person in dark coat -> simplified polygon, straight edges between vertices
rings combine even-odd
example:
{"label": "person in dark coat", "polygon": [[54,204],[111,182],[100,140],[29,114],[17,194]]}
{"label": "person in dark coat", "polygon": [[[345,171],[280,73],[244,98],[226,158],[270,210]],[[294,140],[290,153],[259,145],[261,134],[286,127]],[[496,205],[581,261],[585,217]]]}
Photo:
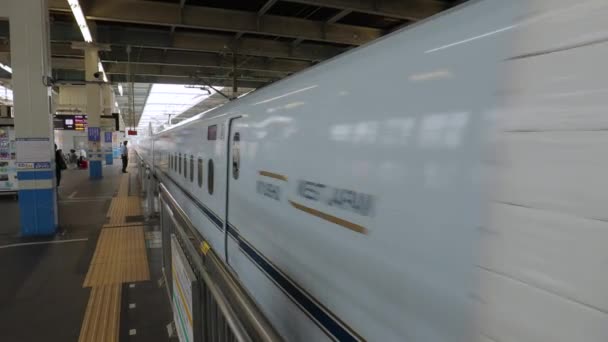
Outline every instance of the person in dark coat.
{"label": "person in dark coat", "polygon": [[60,185],[61,179],[61,171],[67,168],[67,166],[61,149],[57,149],[57,145],[55,143],[55,159],[56,173],[57,187],[61,186]]}

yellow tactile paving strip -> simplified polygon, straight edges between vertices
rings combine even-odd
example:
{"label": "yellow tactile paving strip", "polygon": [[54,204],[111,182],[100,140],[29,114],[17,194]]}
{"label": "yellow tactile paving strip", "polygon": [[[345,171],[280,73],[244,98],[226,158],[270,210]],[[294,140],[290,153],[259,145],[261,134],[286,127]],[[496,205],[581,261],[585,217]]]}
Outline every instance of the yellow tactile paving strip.
{"label": "yellow tactile paving strip", "polygon": [[121,177],[118,191],[117,196],[120,197],[124,197],[128,196],[129,188],[129,175],[124,173]]}
{"label": "yellow tactile paving strip", "polygon": [[118,342],[119,338],[119,325],[120,313],[121,291],[121,284],[114,284],[110,285],[98,286],[92,289],[86,310],[80,334],[79,342]]}
{"label": "yellow tactile paving strip", "polygon": [[90,266],[83,285],[85,287],[92,287],[81,329],[79,342],[117,342],[119,338],[119,331],[121,292],[122,283],[150,280],[150,276],[144,232],[143,223],[126,223],[126,217],[131,216],[138,216],[142,214],[140,198],[135,196],[129,196],[129,175],[124,173],[121,177],[117,196],[113,198],[107,215],[110,219],[108,224],[103,226]]}
{"label": "yellow tactile paving strip", "polygon": [[110,218],[109,223],[114,224],[126,223],[126,217],[131,216],[138,216],[142,214],[141,201],[140,197],[132,196],[128,196],[124,197],[113,197],[108,213],[108,217]]}
{"label": "yellow tactile paving strip", "polygon": [[145,240],[143,226],[133,226],[114,228],[103,228],[84,283],[85,288],[118,283],[125,283],[150,280],[150,278]]}

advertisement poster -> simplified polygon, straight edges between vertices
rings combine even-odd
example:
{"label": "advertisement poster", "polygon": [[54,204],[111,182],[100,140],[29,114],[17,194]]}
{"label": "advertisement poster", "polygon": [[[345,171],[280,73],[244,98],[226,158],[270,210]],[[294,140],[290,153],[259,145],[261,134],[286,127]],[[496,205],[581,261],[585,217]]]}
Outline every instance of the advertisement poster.
{"label": "advertisement poster", "polygon": [[173,279],[173,292],[172,294],[174,319],[180,342],[190,342],[194,341],[193,313],[193,286],[197,281],[196,277],[190,267],[181,247],[173,235],[171,242]]}
{"label": "advertisement poster", "polygon": [[49,138],[17,138],[16,141],[16,154],[18,157],[18,163],[33,163],[46,162],[48,163],[51,158],[52,148],[49,141]]}
{"label": "advertisement poster", "polygon": [[92,160],[101,160],[103,152],[101,148],[101,128],[97,127],[89,127],[88,130],[89,152],[89,158]]}
{"label": "advertisement poster", "polygon": [[14,128],[11,126],[0,126],[0,192],[13,192],[18,190],[18,186],[16,165],[15,161],[16,157],[15,136]]}

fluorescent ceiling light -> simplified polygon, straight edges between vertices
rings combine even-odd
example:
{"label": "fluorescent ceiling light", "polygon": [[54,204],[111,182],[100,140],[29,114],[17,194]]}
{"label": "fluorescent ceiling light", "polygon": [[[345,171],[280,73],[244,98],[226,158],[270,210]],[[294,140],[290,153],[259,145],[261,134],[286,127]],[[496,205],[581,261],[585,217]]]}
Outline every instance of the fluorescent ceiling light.
{"label": "fluorescent ceiling light", "polygon": [[108,79],[102,64],[101,61],[98,61],[98,71],[103,73],[103,78],[104,82],[108,82]]}
{"label": "fluorescent ceiling light", "polygon": [[93,40],[84,16],[82,10],[81,6],[79,4],[78,0],[68,0],[70,7],[80,29],[84,39],[86,43],[91,43]]}
{"label": "fluorescent ceiling light", "polygon": [[118,88],[120,96],[123,96],[123,87],[121,83],[119,83],[118,86]]}
{"label": "fluorescent ceiling light", "polygon": [[0,68],[1,68],[8,72],[12,74],[12,68],[9,66],[2,63],[0,63]]}

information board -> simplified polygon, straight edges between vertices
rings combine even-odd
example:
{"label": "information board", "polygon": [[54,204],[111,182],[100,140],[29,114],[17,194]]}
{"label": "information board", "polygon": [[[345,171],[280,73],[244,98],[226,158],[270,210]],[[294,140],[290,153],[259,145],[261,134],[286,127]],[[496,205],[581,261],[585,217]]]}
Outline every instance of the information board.
{"label": "information board", "polygon": [[193,289],[197,280],[195,275],[187,261],[184,253],[175,236],[173,235],[171,240],[173,283],[173,289],[172,298],[174,319],[180,342],[194,342],[193,315]]}
{"label": "information board", "polygon": [[73,121],[74,119],[74,130],[79,131],[84,131],[87,127],[87,119],[86,115],[75,115]]}
{"label": "information board", "polygon": [[98,142],[100,141],[101,129],[98,127],[89,127],[88,130],[88,140],[92,142]]}
{"label": "information board", "polygon": [[54,117],[53,123],[54,129],[57,129],[82,131],[84,132],[88,126],[87,121],[87,115],[58,115]]}
{"label": "information board", "polygon": [[16,154],[18,163],[50,163],[51,157],[51,151],[52,149],[48,138],[16,138]]}

